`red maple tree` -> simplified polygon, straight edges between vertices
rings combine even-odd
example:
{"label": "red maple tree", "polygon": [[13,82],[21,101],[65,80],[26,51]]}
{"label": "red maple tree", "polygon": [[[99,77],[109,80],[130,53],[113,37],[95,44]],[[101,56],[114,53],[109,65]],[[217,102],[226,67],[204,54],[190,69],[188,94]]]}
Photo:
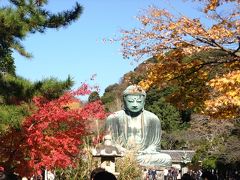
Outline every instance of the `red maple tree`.
{"label": "red maple tree", "polygon": [[69,105],[80,101],[75,97],[89,94],[91,92],[89,87],[84,83],[79,89],[75,91],[67,92],[59,98],[50,101],[42,97],[35,97],[33,100],[36,106],[36,108],[32,114],[25,119],[20,129],[11,129],[5,135],[0,137],[1,146],[0,150],[2,165],[7,171],[14,171],[20,175],[29,177],[35,174],[40,174],[42,169],[54,170],[56,168],[64,168],[75,165],[75,163],[81,152],[80,146],[82,143],[83,137],[89,134],[88,128],[91,121],[98,119],[100,120],[105,119],[106,115],[101,101],[97,101],[89,103],[77,108],[69,108]]}

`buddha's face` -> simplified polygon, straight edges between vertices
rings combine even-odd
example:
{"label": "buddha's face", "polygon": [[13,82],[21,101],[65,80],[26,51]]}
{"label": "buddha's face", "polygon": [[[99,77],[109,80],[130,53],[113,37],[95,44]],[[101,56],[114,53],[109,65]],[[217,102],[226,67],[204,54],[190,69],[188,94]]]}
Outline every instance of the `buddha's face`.
{"label": "buddha's face", "polygon": [[141,95],[127,95],[124,97],[125,107],[125,108],[131,112],[132,112],[136,113],[141,111],[144,107],[145,101],[145,96]]}

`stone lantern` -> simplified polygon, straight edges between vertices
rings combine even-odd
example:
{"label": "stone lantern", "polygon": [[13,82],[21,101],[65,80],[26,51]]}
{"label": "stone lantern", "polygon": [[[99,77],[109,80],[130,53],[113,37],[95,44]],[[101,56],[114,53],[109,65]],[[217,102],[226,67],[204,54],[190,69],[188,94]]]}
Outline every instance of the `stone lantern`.
{"label": "stone lantern", "polygon": [[101,168],[103,168],[107,171],[115,175],[116,176],[120,175],[119,174],[116,170],[115,159],[118,157],[122,157],[123,155],[116,146],[113,146],[111,142],[111,137],[110,135],[106,135],[104,138],[104,144],[102,144],[98,145],[95,149],[92,149],[92,153],[93,157],[100,157],[101,161]]}

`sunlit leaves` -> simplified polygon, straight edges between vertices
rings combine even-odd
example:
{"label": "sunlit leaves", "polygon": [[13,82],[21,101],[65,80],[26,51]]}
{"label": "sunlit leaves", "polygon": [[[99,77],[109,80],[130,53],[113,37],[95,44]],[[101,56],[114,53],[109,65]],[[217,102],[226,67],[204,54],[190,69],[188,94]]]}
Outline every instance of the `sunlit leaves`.
{"label": "sunlit leaves", "polygon": [[220,6],[225,3],[230,2],[238,2],[239,4],[239,0],[194,0],[197,1],[205,3],[204,8],[204,12],[206,12],[216,10],[216,8]]}
{"label": "sunlit leaves", "polygon": [[96,101],[77,107],[71,108],[71,104],[81,102],[75,97],[87,95],[91,92],[89,88],[85,83],[82,87],[75,91],[66,93],[57,99],[49,100],[43,97],[35,97],[34,100],[36,107],[32,114],[23,120],[22,127],[18,130],[13,128],[8,132],[0,137],[0,141],[2,145],[0,149],[1,159],[5,167],[14,166],[14,171],[20,175],[29,176],[41,173],[41,169],[45,168],[49,170],[53,170],[56,168],[64,168],[75,165],[77,159],[82,151],[79,146],[82,144],[83,137],[91,133],[89,129],[90,123],[94,120],[100,120],[105,118],[106,116],[103,105],[100,101]]}
{"label": "sunlit leaves", "polygon": [[[238,98],[233,97],[234,93],[229,85],[224,86],[221,82],[223,91],[216,90],[212,79],[218,79],[222,77],[231,78],[226,75],[239,69],[240,65],[240,39],[239,35],[240,29],[239,11],[240,5],[240,1],[206,0],[203,9],[203,16],[212,22],[207,24],[203,18],[198,17],[190,18],[181,14],[174,15],[166,10],[155,7],[150,7],[141,13],[138,19],[142,25],[140,29],[122,30],[122,35],[119,40],[122,42],[122,53],[125,58],[133,57],[136,61],[148,56],[156,58],[158,62],[153,64],[148,65],[149,70],[147,76],[139,84],[146,89],[149,89],[151,86],[156,85],[161,88],[168,86],[172,86],[176,87],[176,91],[168,99],[177,105],[181,109],[194,108],[200,110],[205,113],[214,108],[220,110],[220,104],[226,106],[222,109],[228,110],[229,114],[223,114],[219,112],[218,116],[225,117],[235,117],[237,112],[234,112],[229,109],[239,109]],[[220,97],[218,104],[215,104],[212,100],[213,97],[216,101]],[[232,97],[228,99],[223,97],[227,95]],[[218,115],[216,111],[212,111],[212,114]],[[225,7],[229,7],[225,11],[224,10]],[[235,82],[233,86],[238,86]],[[236,82],[236,79],[231,80]]]}
{"label": "sunlit leaves", "polygon": [[[224,19],[219,15],[218,20],[214,19],[214,23],[209,27],[205,26],[198,18],[192,19],[185,16],[177,17],[174,16],[165,10],[159,9],[155,7],[149,7],[146,11],[142,12],[143,15],[138,17],[138,20],[142,23],[143,27],[139,29],[127,30],[122,30],[122,39],[123,53],[124,57],[134,57],[137,59],[147,54],[153,56],[160,55],[158,54],[164,55],[166,51],[177,48],[182,50],[186,56],[187,55],[211,48],[223,49],[230,53],[232,49],[228,49],[224,46],[230,43],[233,44],[238,42],[239,29],[239,21],[236,17],[237,15]],[[235,47],[236,50],[239,47]]]}
{"label": "sunlit leaves", "polygon": [[205,104],[210,114],[215,115],[216,113],[219,115],[230,118],[238,117],[240,113],[240,94],[239,96],[240,88],[240,71],[239,70],[235,71],[234,71],[227,74],[222,77],[218,77],[209,81],[208,85],[212,87],[213,89],[212,94],[211,92],[212,98],[206,101]]}

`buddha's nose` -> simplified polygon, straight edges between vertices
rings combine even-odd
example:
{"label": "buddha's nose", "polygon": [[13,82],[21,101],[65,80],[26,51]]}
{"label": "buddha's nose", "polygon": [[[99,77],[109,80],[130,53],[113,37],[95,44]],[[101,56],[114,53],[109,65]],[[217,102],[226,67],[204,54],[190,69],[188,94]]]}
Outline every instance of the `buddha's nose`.
{"label": "buddha's nose", "polygon": [[132,106],[136,108],[138,106],[136,102],[134,102]]}

